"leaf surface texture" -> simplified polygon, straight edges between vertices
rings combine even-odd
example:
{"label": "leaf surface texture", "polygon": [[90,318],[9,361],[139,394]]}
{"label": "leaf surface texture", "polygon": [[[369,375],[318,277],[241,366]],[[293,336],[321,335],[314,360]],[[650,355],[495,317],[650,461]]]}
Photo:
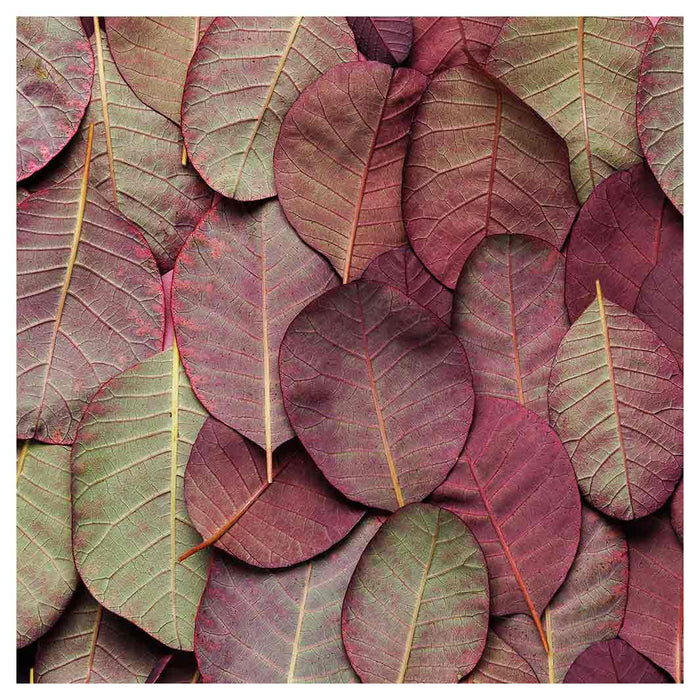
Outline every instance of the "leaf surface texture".
{"label": "leaf surface texture", "polygon": [[413,27],[410,17],[348,17],[347,19],[355,37],[359,49],[366,58],[371,61],[378,61],[395,66],[399,65],[405,61],[410,51],[413,37]]}

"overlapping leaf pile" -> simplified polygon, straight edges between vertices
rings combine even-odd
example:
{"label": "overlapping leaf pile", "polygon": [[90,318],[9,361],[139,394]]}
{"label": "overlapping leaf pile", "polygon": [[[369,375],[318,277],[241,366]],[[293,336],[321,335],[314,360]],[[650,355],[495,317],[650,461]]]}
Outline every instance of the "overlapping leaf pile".
{"label": "overlapping leaf pile", "polygon": [[683,680],[683,396],[683,21],[677,18],[429,18],[113,17],[107,18],[19,18],[17,25],[17,244],[18,268],[17,647],[37,682],[274,682],[663,683]]}

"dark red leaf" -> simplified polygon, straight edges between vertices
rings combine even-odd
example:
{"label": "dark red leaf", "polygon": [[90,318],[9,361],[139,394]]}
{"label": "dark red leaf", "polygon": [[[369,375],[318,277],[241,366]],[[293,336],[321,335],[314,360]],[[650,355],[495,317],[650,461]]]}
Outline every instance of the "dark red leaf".
{"label": "dark red leaf", "polygon": [[673,528],[682,543],[683,541],[683,480],[682,478],[671,500],[671,521]]}
{"label": "dark red leaf", "polygon": [[401,210],[401,188],[402,170],[414,108],[427,84],[425,76],[411,69],[395,68],[374,61],[356,62],[335,66],[305,90],[288,112],[282,125],[274,156],[275,181],[280,201],[290,222],[304,240],[328,258],[345,282],[358,278],[375,257],[406,242]]}
{"label": "dark red leaf", "polygon": [[290,325],[280,350],[280,375],[285,407],[292,426],[311,456],[330,482],[348,497],[372,507],[394,510],[408,503],[421,500],[443,481],[459,456],[469,429],[473,405],[470,370],[463,348],[452,332],[435,316],[392,287],[368,280],[359,280],[326,293],[307,306]]}
{"label": "dark red leaf", "polygon": [[154,665],[145,681],[148,684],[156,683],[169,663],[173,659],[174,651],[160,656]]}
{"label": "dark red leaf", "polygon": [[393,66],[397,66],[405,61],[409,53],[413,37],[413,28],[410,17],[348,17],[347,20],[353,32],[359,49],[368,60],[383,62]]}

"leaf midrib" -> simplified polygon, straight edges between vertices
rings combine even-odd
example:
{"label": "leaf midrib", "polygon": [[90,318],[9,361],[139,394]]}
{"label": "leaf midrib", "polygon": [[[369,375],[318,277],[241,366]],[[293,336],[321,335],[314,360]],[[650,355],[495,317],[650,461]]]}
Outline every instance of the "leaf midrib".
{"label": "leaf midrib", "polygon": [[171,405],[170,409],[171,417],[170,468],[170,547],[171,590],[170,592],[172,613],[176,640],[180,642],[176,601],[176,569],[178,562],[176,547],[177,479],[179,427],[179,354],[176,339],[173,337],[171,375]]}

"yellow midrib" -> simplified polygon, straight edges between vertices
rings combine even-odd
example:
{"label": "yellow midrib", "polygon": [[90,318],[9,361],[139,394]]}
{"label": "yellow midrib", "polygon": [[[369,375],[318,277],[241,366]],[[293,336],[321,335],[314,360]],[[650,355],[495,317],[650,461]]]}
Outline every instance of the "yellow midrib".
{"label": "yellow midrib", "polygon": [[313,562],[309,561],[299,612],[296,631],[292,649],[292,653],[287,678],[287,683],[294,683],[295,672],[302,632],[310,581],[312,572]]}
{"label": "yellow midrib", "polygon": [[548,649],[547,653],[548,663],[548,673],[549,683],[555,683],[554,654],[554,648],[552,638],[552,629],[550,608],[548,606],[545,610],[545,622],[547,641]]}
{"label": "yellow midrib", "polygon": [[25,440],[22,445],[17,461],[17,483],[19,483],[19,478],[22,473],[24,465],[25,460],[28,452],[29,446],[29,440]]}
{"label": "yellow midrib", "polygon": [[171,568],[171,605],[176,638],[179,643],[178,618],[176,604],[176,569],[178,562],[176,548],[177,479],[178,459],[179,421],[179,355],[175,338],[173,337],[171,375],[171,427],[170,464],[170,520]]}
{"label": "yellow midrib", "polygon": [[95,620],[93,627],[91,642],[91,645],[88,657],[88,663],[86,675],[84,683],[89,683],[93,667],[94,660],[94,656],[96,648],[102,616],[103,608],[98,602]]}
{"label": "yellow midrib", "polygon": [[592,163],[592,158],[586,106],[586,92],[584,68],[584,29],[585,17],[579,17],[577,34],[578,44],[578,63],[579,85],[581,104],[582,122],[584,131],[585,147],[587,158],[591,187],[595,187],[594,173]]}
{"label": "yellow midrib", "polygon": [[267,293],[267,282],[265,232],[264,227],[261,222],[260,240],[261,244],[261,268],[262,296],[262,338],[264,393],[264,400],[263,405],[267,480],[268,484],[272,483],[273,478],[272,449],[271,389],[268,326]]}
{"label": "yellow midrib", "polygon": [[511,238],[509,236],[507,246],[508,275],[509,305],[511,324],[512,343],[513,347],[517,389],[518,391],[518,399],[521,405],[525,406],[525,400],[523,388],[519,346],[517,334],[517,330],[515,314],[515,304],[512,277],[512,265]]}

